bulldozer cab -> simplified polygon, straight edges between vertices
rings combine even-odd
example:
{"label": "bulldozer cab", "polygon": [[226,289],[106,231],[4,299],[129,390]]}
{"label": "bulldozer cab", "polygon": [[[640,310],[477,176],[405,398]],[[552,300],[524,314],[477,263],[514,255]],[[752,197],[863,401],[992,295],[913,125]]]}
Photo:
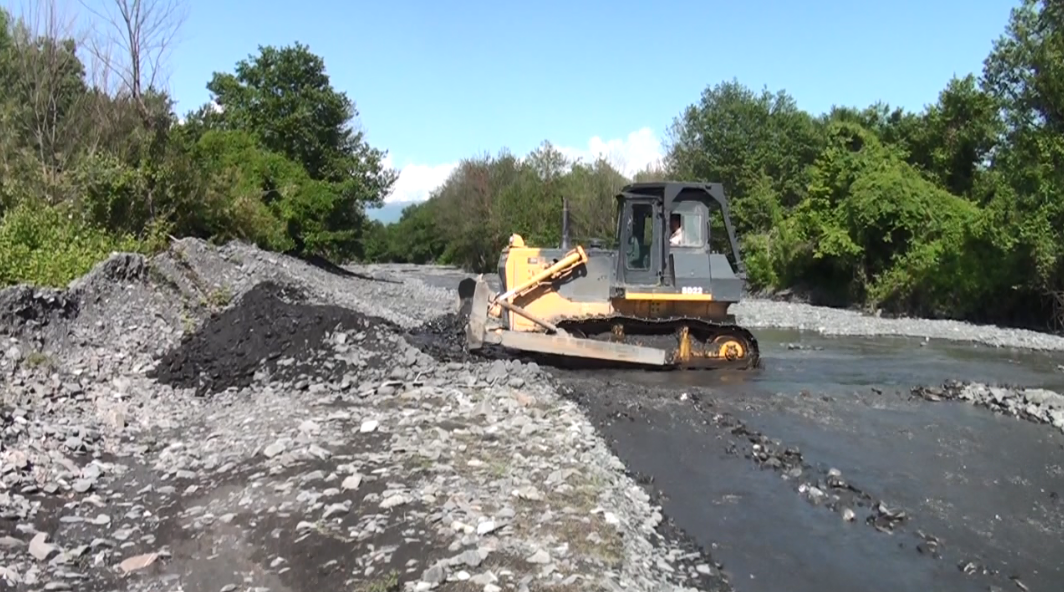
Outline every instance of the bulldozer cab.
{"label": "bulldozer cab", "polygon": [[636,286],[675,286],[676,255],[709,257],[713,253],[724,254],[739,277],[745,277],[745,271],[736,242],[725,195],[720,184],[663,182],[659,183],[638,183],[625,186],[616,196],[618,225],[617,238],[621,250],[618,257],[617,276],[624,284]]}

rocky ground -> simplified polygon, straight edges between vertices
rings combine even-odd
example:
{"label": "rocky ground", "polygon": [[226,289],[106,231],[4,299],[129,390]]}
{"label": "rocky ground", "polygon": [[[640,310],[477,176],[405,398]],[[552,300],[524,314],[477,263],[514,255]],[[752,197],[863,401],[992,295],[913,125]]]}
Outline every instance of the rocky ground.
{"label": "rocky ground", "polygon": [[[521,361],[473,359],[461,353],[453,317],[454,293],[392,269],[366,268],[364,274],[312,265],[238,244],[217,248],[186,239],[154,259],[117,254],[63,292],[17,287],[0,292],[0,371],[3,376],[0,443],[0,585],[17,590],[259,591],[356,590],[729,590],[732,586],[717,563],[663,516],[651,482],[628,471],[603,440],[601,426],[621,419],[626,410],[595,403],[589,386]],[[895,508],[725,413],[711,413],[713,429],[729,436],[720,444],[793,482],[807,500],[887,532],[905,519]],[[1064,351],[1064,338],[967,325],[878,319],[840,311],[754,300],[740,305],[740,319],[751,326],[795,326],[831,334],[907,334]],[[1030,420],[1057,424],[1064,407],[1054,392],[953,384],[913,389],[912,395],[935,401],[962,399]]]}
{"label": "rocky ground", "polygon": [[606,446],[575,403],[560,398],[541,369],[521,362],[438,359],[410,345],[406,334],[454,332],[444,324],[423,324],[453,307],[454,294],[413,280],[373,281],[234,244],[220,249],[186,239],[152,260],[117,254],[63,292],[18,287],[0,292],[0,373],[4,375],[0,464],[0,582],[16,590],[302,591],[307,590],[602,590],[724,589],[727,585],[709,557],[683,540]]}

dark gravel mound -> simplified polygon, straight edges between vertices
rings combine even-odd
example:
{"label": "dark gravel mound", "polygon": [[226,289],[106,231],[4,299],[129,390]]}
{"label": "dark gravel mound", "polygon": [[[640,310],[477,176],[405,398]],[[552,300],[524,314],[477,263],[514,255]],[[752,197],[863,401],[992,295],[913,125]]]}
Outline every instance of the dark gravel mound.
{"label": "dark gravel mound", "polygon": [[66,321],[74,318],[79,314],[80,304],[77,298],[64,291],[49,289],[41,289],[26,285],[17,285],[0,291],[0,335],[20,335],[25,332],[41,328],[57,321]]}
{"label": "dark gravel mound", "polygon": [[[309,304],[300,290],[264,281],[246,293],[229,309],[207,321],[199,331],[186,337],[179,345],[164,355],[148,376],[161,383],[180,388],[194,388],[199,396],[221,392],[231,387],[243,388],[252,384],[256,372],[265,367],[274,379],[289,380],[308,375],[319,375],[323,371],[342,375],[346,368],[341,364],[331,364],[329,369],[313,362],[323,352],[327,335],[337,331],[366,333],[360,347],[374,350],[373,343],[383,332],[397,332],[399,327],[387,320],[369,316],[338,306]],[[294,363],[280,364],[281,359],[293,359]]]}
{"label": "dark gravel mound", "polygon": [[408,343],[442,363],[456,362],[461,363],[500,360],[516,360],[524,362],[539,362],[542,357],[513,352],[495,346],[485,345],[480,351],[473,353],[466,350],[466,317],[456,313],[449,313],[434,318],[415,328],[408,330],[405,336]]}
{"label": "dark gravel mound", "polygon": [[409,330],[405,337],[410,344],[440,362],[468,362],[479,358],[468,352],[465,347],[465,318],[455,313],[448,313],[434,318],[419,326]]}
{"label": "dark gravel mound", "polygon": [[55,324],[59,326],[78,317],[82,310],[82,302],[90,302],[100,297],[101,292],[116,285],[141,280],[147,276],[149,267],[143,256],[120,252],[99,263],[87,274],[71,283],[68,289],[45,288],[22,284],[0,289],[0,335],[21,336]]}

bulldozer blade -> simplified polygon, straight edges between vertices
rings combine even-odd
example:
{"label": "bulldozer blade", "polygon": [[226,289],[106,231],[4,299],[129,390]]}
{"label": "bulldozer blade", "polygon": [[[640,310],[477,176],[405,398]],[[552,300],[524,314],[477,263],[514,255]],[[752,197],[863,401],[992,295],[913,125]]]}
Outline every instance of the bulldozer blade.
{"label": "bulldozer blade", "polygon": [[496,333],[489,333],[485,336],[484,341],[497,344],[510,349],[568,357],[584,358],[646,366],[668,366],[667,352],[661,349],[600,341],[563,335],[553,335],[542,333],[501,331]]}
{"label": "bulldozer blade", "polygon": [[461,296],[463,288],[462,283],[468,289],[466,282],[472,282],[474,290],[471,297],[462,307],[468,308],[466,329],[467,341],[467,349],[471,351],[480,349],[483,345],[485,337],[490,293],[490,289],[485,281],[481,277],[474,280],[470,278],[461,283],[459,289]]}
{"label": "bulldozer blade", "polygon": [[467,349],[471,351],[479,350],[486,344],[498,345],[508,349],[567,357],[584,358],[648,366],[665,366],[669,364],[667,352],[661,349],[572,337],[566,334],[552,334],[528,332],[500,331],[487,331],[487,319],[492,290],[482,278],[464,280],[459,288],[460,295],[472,285],[472,296],[462,303],[468,311],[466,329]]}
{"label": "bulldozer blade", "polygon": [[468,316],[470,312],[475,290],[477,283],[477,279],[473,278],[467,278],[458,283],[458,293],[457,310],[459,315],[464,316]]}

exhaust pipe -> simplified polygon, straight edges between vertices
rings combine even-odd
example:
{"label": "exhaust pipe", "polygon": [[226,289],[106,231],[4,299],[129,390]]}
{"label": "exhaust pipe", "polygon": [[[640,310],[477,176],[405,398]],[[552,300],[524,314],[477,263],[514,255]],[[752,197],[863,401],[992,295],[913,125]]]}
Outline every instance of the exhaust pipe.
{"label": "exhaust pipe", "polygon": [[569,202],[567,197],[563,197],[562,230],[561,248],[564,252],[570,250],[570,219]]}

